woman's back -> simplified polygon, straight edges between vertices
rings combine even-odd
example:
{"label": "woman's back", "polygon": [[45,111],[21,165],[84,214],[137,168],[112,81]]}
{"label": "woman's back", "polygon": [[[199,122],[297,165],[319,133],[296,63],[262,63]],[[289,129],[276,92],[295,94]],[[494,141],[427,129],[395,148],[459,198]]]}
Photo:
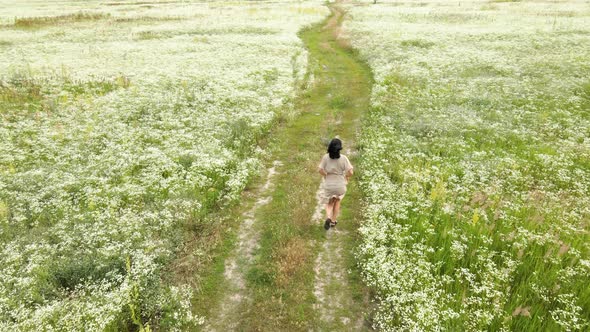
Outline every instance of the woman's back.
{"label": "woman's back", "polygon": [[334,180],[339,179],[345,180],[345,175],[348,170],[352,169],[352,165],[348,159],[345,155],[340,155],[340,158],[331,159],[327,152],[322,158],[320,165],[320,168],[323,168],[327,172],[326,180]]}

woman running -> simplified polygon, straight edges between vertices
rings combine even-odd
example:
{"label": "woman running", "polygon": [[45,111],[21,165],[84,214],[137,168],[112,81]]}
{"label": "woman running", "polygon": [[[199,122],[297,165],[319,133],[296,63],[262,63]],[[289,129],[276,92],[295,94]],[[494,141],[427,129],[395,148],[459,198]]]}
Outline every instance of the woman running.
{"label": "woman running", "polygon": [[325,206],[326,214],[326,219],[323,227],[327,230],[331,227],[336,226],[338,217],[340,212],[340,204],[346,192],[348,180],[353,174],[353,167],[346,156],[340,154],[342,147],[341,139],[333,138],[328,146],[327,153],[323,156],[319,165],[319,172],[323,177],[323,181],[321,187],[321,198],[322,202]]}

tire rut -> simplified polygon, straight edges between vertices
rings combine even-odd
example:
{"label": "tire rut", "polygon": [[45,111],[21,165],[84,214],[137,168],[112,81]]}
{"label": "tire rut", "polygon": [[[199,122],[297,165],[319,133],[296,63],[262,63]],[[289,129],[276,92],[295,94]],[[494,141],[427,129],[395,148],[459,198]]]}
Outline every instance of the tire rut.
{"label": "tire rut", "polygon": [[239,317],[234,316],[241,306],[251,301],[247,291],[245,274],[254,257],[254,253],[258,246],[258,241],[260,237],[259,231],[254,225],[256,219],[255,215],[257,210],[271,201],[271,196],[273,184],[272,180],[278,173],[277,168],[283,164],[279,161],[274,161],[272,166],[267,170],[266,181],[258,190],[257,194],[257,198],[253,206],[247,211],[242,214],[243,220],[239,227],[237,243],[235,248],[230,256],[226,259],[224,271],[224,281],[226,285],[226,290],[219,309],[217,315],[208,319],[209,323],[204,330],[209,331],[225,331],[238,329],[239,325]]}

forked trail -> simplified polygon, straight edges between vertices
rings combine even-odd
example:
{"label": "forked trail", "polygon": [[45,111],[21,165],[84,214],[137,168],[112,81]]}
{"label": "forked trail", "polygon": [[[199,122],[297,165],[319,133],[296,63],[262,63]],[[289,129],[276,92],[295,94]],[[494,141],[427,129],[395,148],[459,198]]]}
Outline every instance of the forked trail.
{"label": "forked trail", "polygon": [[296,105],[302,110],[298,117],[285,123],[271,133],[268,148],[270,153],[268,174],[253,191],[254,195],[237,216],[240,220],[235,240],[227,251],[218,258],[220,269],[207,277],[212,296],[204,300],[209,301],[204,312],[208,321],[203,330],[224,331],[234,330],[241,331],[357,331],[370,330],[366,316],[368,309],[368,295],[361,282],[353,257],[356,229],[360,220],[360,193],[354,178],[349,185],[338,226],[328,231],[322,228],[323,211],[318,204],[316,194],[320,181],[316,168],[329,140],[337,136],[343,140],[347,154],[354,165],[358,161],[355,140],[362,115],[368,111],[372,77],[369,69],[350,48],[341,33],[341,24],[346,13],[339,3],[330,5],[332,15],[322,23],[302,31],[300,35],[309,52],[313,86],[301,93]]}

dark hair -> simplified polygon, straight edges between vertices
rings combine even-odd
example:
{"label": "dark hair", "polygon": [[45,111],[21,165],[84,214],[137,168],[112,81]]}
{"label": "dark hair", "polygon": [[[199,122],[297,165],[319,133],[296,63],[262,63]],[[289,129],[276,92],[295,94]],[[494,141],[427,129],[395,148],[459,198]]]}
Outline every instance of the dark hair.
{"label": "dark hair", "polygon": [[333,139],[332,139],[328,147],[327,152],[329,153],[329,157],[332,159],[336,159],[340,158],[340,150],[342,150],[342,143],[340,139],[335,138]]}

